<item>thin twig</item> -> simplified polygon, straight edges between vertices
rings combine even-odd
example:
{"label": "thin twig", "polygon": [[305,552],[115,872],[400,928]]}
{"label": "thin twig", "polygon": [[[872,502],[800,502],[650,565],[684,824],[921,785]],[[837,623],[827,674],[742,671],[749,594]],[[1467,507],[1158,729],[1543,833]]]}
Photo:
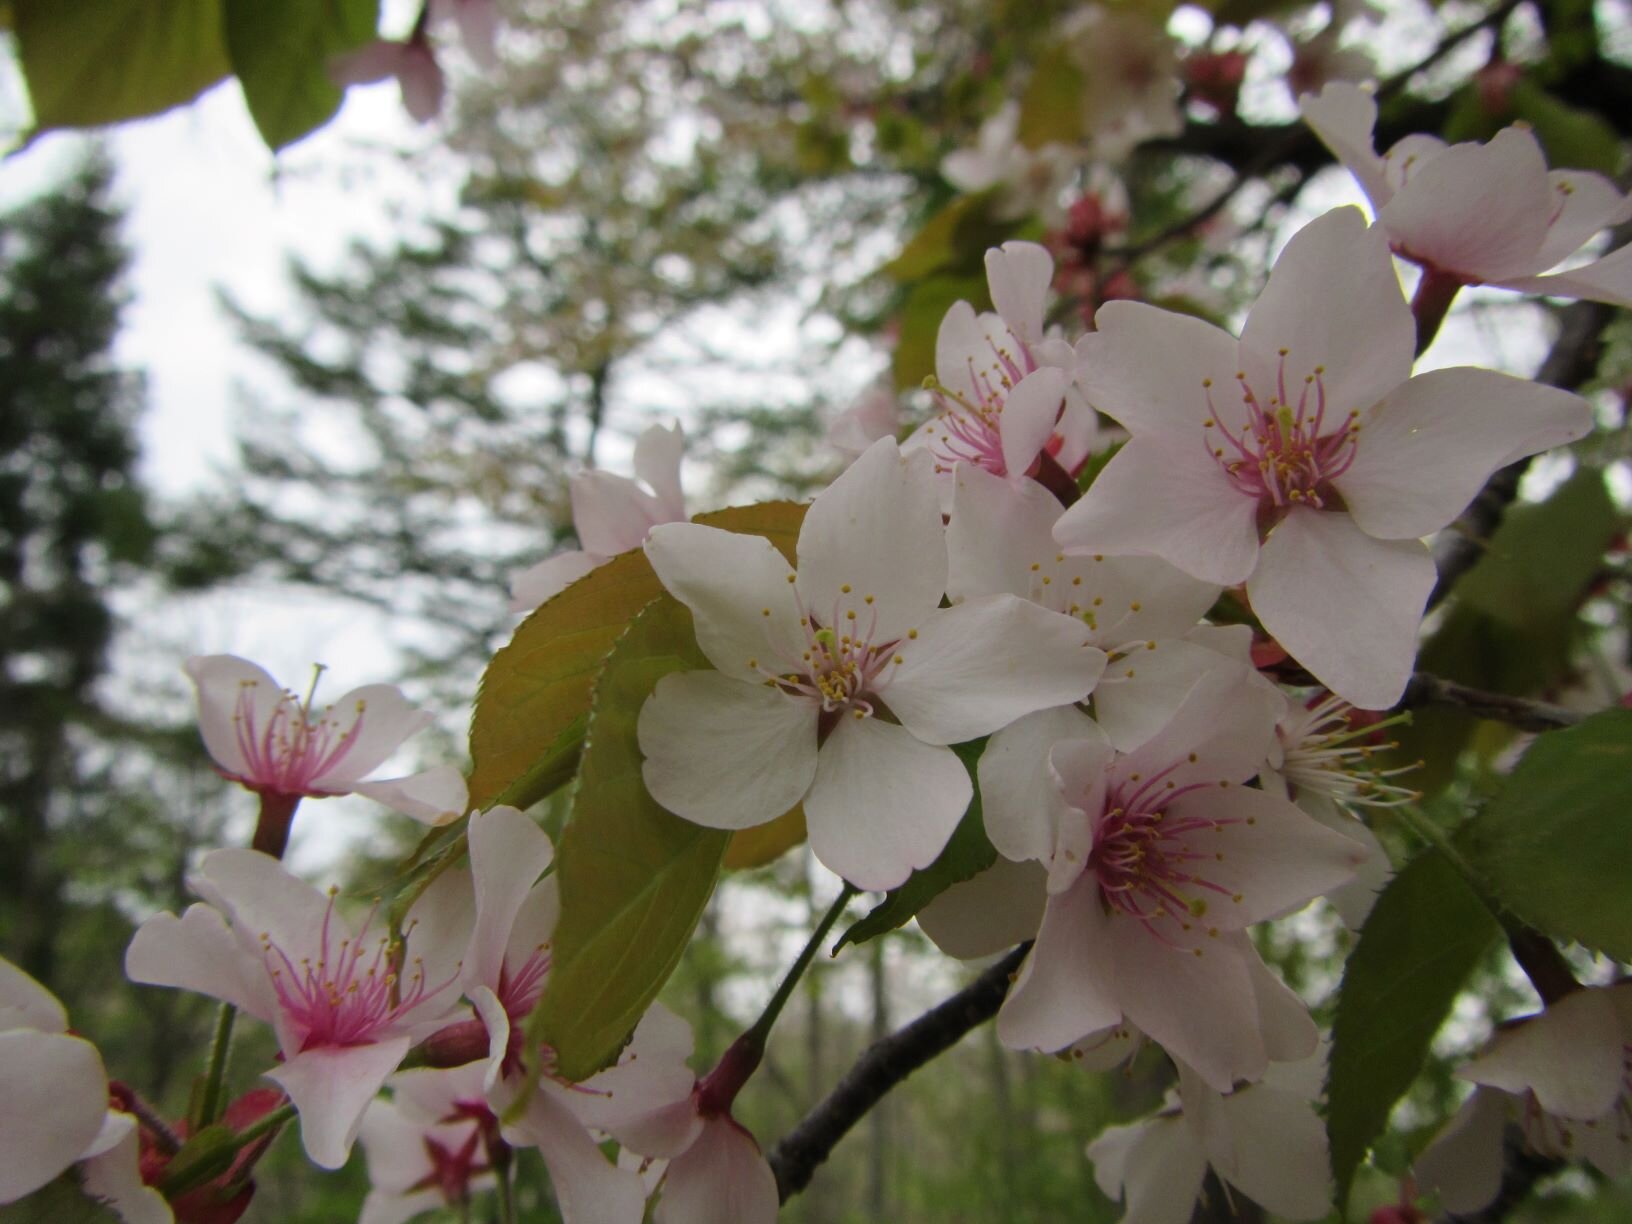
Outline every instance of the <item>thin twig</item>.
{"label": "thin twig", "polygon": [[769,1157],[782,1202],[804,1189],[840,1139],[887,1093],[916,1070],[958,1042],[967,1033],[996,1014],[1006,995],[1012,978],[1031,946],[1029,941],[1017,947],[964,988],[902,1028],[869,1046],[826,1098],[777,1144]]}
{"label": "thin twig", "polygon": [[1585,714],[1549,703],[1480,690],[1424,672],[1415,672],[1395,709],[1407,709],[1434,704],[1458,706],[1481,718],[1505,723],[1524,731],[1541,732],[1572,726],[1584,720]]}

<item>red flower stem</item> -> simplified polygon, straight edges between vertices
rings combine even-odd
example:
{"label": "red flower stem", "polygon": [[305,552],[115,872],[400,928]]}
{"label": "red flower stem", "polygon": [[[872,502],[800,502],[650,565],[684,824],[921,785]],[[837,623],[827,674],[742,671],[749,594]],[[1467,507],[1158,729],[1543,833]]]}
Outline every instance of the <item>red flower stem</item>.
{"label": "red flower stem", "polygon": [[294,814],[302,796],[267,791],[262,791],[259,817],[251,847],[281,861],[286,849]]}
{"label": "red flower stem", "polygon": [[1429,266],[1425,266],[1411,305],[1417,328],[1416,354],[1420,356],[1433,342],[1454,300],[1465,282],[1458,277]]}

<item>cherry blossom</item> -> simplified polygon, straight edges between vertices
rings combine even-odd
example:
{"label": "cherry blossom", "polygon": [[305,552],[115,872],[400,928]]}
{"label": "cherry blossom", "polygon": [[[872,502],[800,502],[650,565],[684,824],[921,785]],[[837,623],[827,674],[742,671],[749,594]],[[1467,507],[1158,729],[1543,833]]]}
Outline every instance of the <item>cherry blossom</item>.
{"label": "cherry blossom", "polygon": [[1527,1147],[1544,1157],[1562,1160],[1586,1159],[1611,1179],[1632,1171],[1632,984],[1624,982],[1611,987],[1579,989],[1549,1004],[1544,1012],[1501,1029],[1482,1055],[1455,1072],[1479,1087],[1419,1158],[1414,1169],[1425,1188],[1436,1188],[1446,1209],[1459,1214],[1477,1213],[1497,1197],[1503,1174],[1503,1134],[1510,1121],[1517,1124]]}
{"label": "cherry blossom", "polygon": [[1509,126],[1487,143],[1468,142],[1449,146],[1431,135],[1407,135],[1381,157],[1372,148],[1378,109],[1372,95],[1347,82],[1331,82],[1318,94],[1299,99],[1305,121],[1355,177],[1370,200],[1393,252],[1464,284],[1486,284],[1528,292],[1632,306],[1632,248],[1622,248],[1580,267],[1544,276],[1602,230],[1632,217],[1632,203],[1607,178],[1584,170],[1548,171],[1540,143],[1526,126]]}
{"label": "cherry blossom", "polygon": [[473,1063],[446,1070],[422,1068],[397,1073],[387,1082],[393,1091],[392,1099],[377,1098],[369,1105],[358,1134],[366,1155],[372,1187],[364,1203],[358,1224],[397,1224],[444,1205],[457,1207],[468,1202],[472,1194],[491,1188],[496,1180],[488,1163],[487,1137],[497,1138],[498,1120],[488,1107],[483,1085],[484,1064]]}
{"label": "cherry blossom", "polygon": [[534,609],[613,557],[641,545],[654,525],[687,520],[688,516],[679,478],[685,438],[680,426],[653,426],[645,430],[636,441],[633,459],[636,480],[592,468],[573,477],[570,486],[574,525],[584,550],[565,550],[516,575],[512,582],[511,612]]}
{"label": "cherry blossom", "polygon": [[[1241,784],[1257,773],[1278,711],[1272,700],[1221,672],[1206,674],[1165,729],[1131,754],[1118,754],[1096,726],[1084,719],[1079,738],[1056,742],[1048,756],[1054,791],[1050,812],[1017,803],[986,815],[995,845],[1036,845],[1051,838],[1047,905],[1037,940],[999,1015],[998,1034],[1010,1048],[1061,1050],[1090,1034],[1132,1023],[1221,1092],[1262,1075],[1270,1058],[1300,1058],[1313,1050],[1314,1030],[1300,1004],[1267,972],[1244,931],[1249,924],[1287,913],[1350,876],[1361,856],[1353,842],[1322,827],[1286,801]],[[1027,822],[1039,828],[1006,831],[1008,822]]]}
{"label": "cherry blossom", "polygon": [[1325,1059],[1315,1056],[1295,1063],[1273,1063],[1261,1082],[1241,1086],[1229,1094],[1216,1093],[1181,1063],[1179,1093],[1170,1094],[1163,1110],[1140,1123],[1109,1127],[1087,1147],[1099,1186],[1108,1197],[1126,1200],[1126,1219],[1135,1224],[1189,1224],[1210,1165],[1221,1179],[1276,1215],[1293,1221],[1323,1218],[1332,1207],[1325,1126],[1312,1105],[1319,1092]]}
{"label": "cherry blossom", "polygon": [[1044,312],[1054,264],[1046,249],[1035,243],[1009,242],[986,253],[987,282],[998,313],[977,314],[967,302],[955,302],[943,319],[937,336],[935,394],[939,411],[903,443],[903,450],[925,449],[934,457],[937,472],[948,476],[959,461],[1018,481],[1031,470],[1044,450],[1068,472],[1076,469],[1091,451],[1096,435],[1095,418],[1074,386],[1079,356],[1072,346],[1044,332]]}
{"label": "cherry blossom", "polygon": [[1177,134],[1182,128],[1178,63],[1174,45],[1161,24],[1138,11],[1095,4],[1078,9],[1061,25],[1061,34],[1072,57],[1083,73],[1082,117],[1094,155],[1102,160],[1121,161],[1139,142]]}
{"label": "cherry blossom", "polygon": [[939,609],[948,565],[937,491],[927,454],[903,454],[886,438],[871,448],[811,504],[799,533],[797,573],[767,540],[688,523],[654,528],[646,551],[666,588],[693,611],[699,647],[718,670],[665,675],[638,716],[647,789],[667,809],[708,827],[739,829],[768,822],[803,801],[813,851],[822,862],[861,888],[890,889],[937,856],[969,803],[973,785],[950,745],[972,740],[1036,709],[1081,699],[1094,687],[1106,656],[1087,642],[1082,623],[1006,594]]}
{"label": "cherry blossom", "polygon": [[273,1026],[284,1060],[266,1074],[286,1091],[300,1114],[305,1151],[320,1167],[337,1168],[346,1161],[365,1108],[414,1042],[441,1027],[457,1004],[458,952],[465,934],[449,941],[461,908],[455,874],[441,876],[409,913],[405,947],[394,942],[388,933],[354,929],[336,909],[337,891],[322,892],[290,874],[273,858],[253,850],[223,849],[206,854],[191,884],[204,899],[179,917],[163,912],[141,924],[126,953],[126,973],[133,981],[188,989],[216,997]]}
{"label": "cherry blossom", "polygon": [[431,724],[433,715],[410,705],[396,686],[371,685],[352,690],[319,713],[314,710],[316,679],[304,700],[283,689],[263,668],[234,655],[192,656],[184,666],[197,691],[200,732],[220,773],[263,796],[286,800],[285,829],[298,799],[358,792],[426,824],[439,825],[457,818],[465,809],[468,794],[459,771],[445,765],[402,778],[363,781],[409,737]]}
{"label": "cherry blossom", "polygon": [[1158,555],[1198,579],[1228,585],[1242,583],[1264,628],[1320,681],[1355,706],[1382,709],[1400,698],[1414,661],[1417,631],[1436,570],[1421,538],[1451,523],[1499,466],[1582,437],[1591,429],[1591,409],[1579,396],[1474,367],[1440,370],[1410,378],[1415,330],[1381,233],[1348,207],[1326,214],[1292,237],[1237,340],[1207,323],[1138,303],[1110,303],[1099,310],[1085,386],[1093,406],[1119,420],[1132,435],[1079,502],[1060,518],[1055,537],[1069,552]]}

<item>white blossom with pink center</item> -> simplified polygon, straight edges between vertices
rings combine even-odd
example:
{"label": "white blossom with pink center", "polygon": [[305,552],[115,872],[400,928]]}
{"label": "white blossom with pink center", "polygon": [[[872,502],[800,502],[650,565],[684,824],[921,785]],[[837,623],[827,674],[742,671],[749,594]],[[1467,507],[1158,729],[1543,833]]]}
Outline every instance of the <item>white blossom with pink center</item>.
{"label": "white blossom with pink center", "polygon": [[399,1224],[418,1215],[444,1206],[458,1208],[468,1203],[471,1195],[492,1188],[496,1181],[487,1160],[486,1130],[497,1136],[498,1121],[488,1108],[483,1087],[483,1064],[475,1063],[447,1070],[421,1068],[395,1074],[387,1083],[393,1094],[390,1100],[375,1098],[364,1115],[359,1134],[367,1159],[371,1187],[357,1224]]}
{"label": "white blossom with pink center", "polygon": [[1010,242],[986,253],[987,280],[997,313],[977,314],[967,302],[956,302],[945,315],[937,337],[935,395],[939,411],[902,444],[902,450],[926,450],[933,456],[937,473],[949,477],[954,465],[961,462],[1017,480],[1027,475],[1044,450],[1068,472],[1075,470],[1091,451],[1096,434],[1095,418],[1075,386],[1076,353],[1065,341],[1044,334],[1044,307],[1053,276],[1053,260],[1045,248],[1029,242]]}
{"label": "white blossom with pink center", "polygon": [[1263,627],[1322,683],[1356,707],[1385,708],[1398,700],[1410,675],[1422,612],[1435,580],[1434,564],[1421,538],[1446,526],[1465,508],[1496,469],[1530,454],[1580,439],[1591,429],[1591,407],[1576,395],[1490,371],[1460,367],[1410,377],[1416,333],[1382,234],[1353,208],[1325,214],[1291,238],[1237,340],[1205,322],[1138,303],[1112,302],[1099,310],[1085,386],[1093,405],[1125,425],[1131,438],[1055,528],[1055,537],[1068,552],[1158,555],[1198,579],[1226,585],[1243,584]]}
{"label": "white blossom with pink center", "polygon": [[1188,1224],[1194,1213],[1209,1166],[1226,1182],[1278,1217],[1293,1220],[1316,1220],[1331,1212],[1332,1196],[1325,1126],[1313,1107],[1320,1093],[1325,1059],[1317,1055],[1297,1062],[1274,1062],[1260,1082],[1242,1086],[1227,1095],[1215,1092],[1181,1063],[1179,1092],[1169,1094],[1162,1111],[1133,1125],[1107,1127],[1086,1149],[1098,1184],[1107,1197],[1126,1201],[1125,1220],[1138,1224]]}
{"label": "white blossom with pink center", "polygon": [[141,924],[126,953],[125,971],[132,981],[198,991],[230,1003],[274,1027],[284,1061],[265,1074],[283,1087],[300,1113],[305,1151],[320,1167],[337,1168],[346,1161],[366,1106],[415,1041],[442,1027],[458,1006],[458,956],[469,928],[458,928],[464,906],[456,873],[446,873],[412,909],[400,944],[368,918],[356,931],[337,909],[337,891],[325,893],[291,875],[275,859],[254,850],[223,849],[207,854],[190,883],[205,900],[178,916],[162,912]]}
{"label": "white blossom with pink center", "polygon": [[1632,306],[1632,246],[1625,246],[1580,267],[1544,276],[1604,229],[1632,217],[1632,201],[1603,176],[1580,170],[1549,171],[1539,141],[1526,126],[1505,127],[1488,143],[1467,142],[1449,146],[1431,135],[1408,135],[1381,157],[1373,150],[1377,105],[1371,94],[1347,82],[1331,82],[1317,95],[1305,95],[1299,100],[1305,122],[1353,174],[1372,203],[1379,226],[1394,253],[1468,284],[1486,284],[1528,292]]}
{"label": "white blossom with pink center", "polygon": [[688,516],[679,478],[684,446],[683,430],[679,427],[649,426],[636,441],[633,459],[634,479],[595,469],[576,474],[569,483],[574,525],[583,549],[561,551],[512,578],[511,612],[531,611],[616,555],[641,546],[653,525],[686,520]]}
{"label": "white blossom with pink center", "polygon": [[973,740],[1037,709],[1083,699],[1103,671],[1105,656],[1088,641],[1082,623],[1007,594],[968,601],[950,610],[938,608],[947,582],[947,556],[936,485],[927,453],[903,453],[887,438],[872,447],[810,505],[798,538],[796,572],[768,540],[689,523],[655,528],[646,549],[665,587],[692,610],[699,647],[717,669],[666,675],[642,709],[637,726],[646,786],[664,808],[707,827],[735,829],[766,823],[803,801],[813,851],[824,864],[863,889],[888,889],[936,858],[967,807],[974,788],[951,745]]}
{"label": "white blossom with pink center", "polygon": [[[495,1113],[508,1116],[528,1086],[524,1077],[524,1025],[546,986],[551,962],[551,942],[560,907],[555,875],[545,873],[554,858],[550,839],[532,820],[514,808],[500,806],[470,817],[469,847],[475,918],[463,962],[462,985],[487,1029],[489,1053],[483,1072],[483,1090]],[[553,1073],[554,1051],[540,1049],[541,1074],[518,1118],[503,1133],[511,1141],[540,1149],[567,1224],[639,1224],[645,1197],[637,1175],[609,1163],[589,1129],[609,1130],[623,1121],[686,1098],[694,1079],[685,1064],[691,1041],[689,1026],[659,1007],[645,1016],[617,1064],[579,1085],[560,1080]]]}
{"label": "white blossom with pink center", "polygon": [[1457,1076],[1479,1085],[1455,1117],[1420,1156],[1414,1170],[1425,1188],[1437,1189],[1447,1211],[1475,1215],[1497,1198],[1504,1173],[1504,1133],[1510,1122],[1518,1125],[1528,1149],[1550,1159],[1589,1162],[1608,1178],[1620,1178],[1632,1169],[1632,982],[1575,991],[1548,1005],[1545,1011],[1501,1028],[1484,1054],[1457,1070]]}
{"label": "white blossom with pink center", "polygon": [[433,722],[432,713],[412,707],[395,685],[371,685],[352,690],[320,712],[314,710],[316,679],[304,700],[284,689],[262,668],[234,655],[190,657],[184,666],[197,691],[200,730],[207,749],[221,774],[258,793],[292,798],[360,793],[427,824],[444,824],[463,814],[468,794],[459,771],[443,766],[400,778],[363,781],[408,738]]}
{"label": "white blossom with pink center", "polygon": [[1119,755],[1096,725],[1079,715],[1079,737],[1055,742],[1048,756],[1052,793],[1047,811],[1032,804],[1002,803],[985,813],[995,846],[1005,853],[1048,845],[1048,899],[1038,938],[998,1018],[999,1039],[1012,1048],[1059,1051],[1091,1035],[1131,1023],[1221,1092],[1261,1076],[1271,1058],[1301,1057],[1313,1051],[1315,1031],[1300,1003],[1265,969],[1244,930],[1249,924],[1289,912],[1350,876],[1361,857],[1355,843],[1318,825],[1289,802],[1244,785],[1262,762],[1279,708],[1273,697],[1224,670],[1205,674],[1168,725],[1133,753]]}

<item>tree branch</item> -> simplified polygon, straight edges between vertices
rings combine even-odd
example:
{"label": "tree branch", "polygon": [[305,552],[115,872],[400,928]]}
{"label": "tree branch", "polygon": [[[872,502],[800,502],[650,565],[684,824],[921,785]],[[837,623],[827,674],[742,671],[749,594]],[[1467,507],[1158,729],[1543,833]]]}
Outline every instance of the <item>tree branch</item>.
{"label": "tree branch", "polygon": [[838,1142],[879,1100],[910,1074],[957,1043],[967,1033],[996,1014],[1007,993],[1012,978],[1032,945],[1029,941],[1014,949],[963,989],[902,1028],[868,1047],[825,1099],[776,1145],[768,1160],[776,1176],[780,1200],[784,1202],[804,1189]]}
{"label": "tree branch", "polygon": [[1405,693],[1395,708],[1406,709],[1435,704],[1458,706],[1481,718],[1503,722],[1525,731],[1541,732],[1573,726],[1583,720],[1584,714],[1549,703],[1480,690],[1424,672],[1415,672],[1408,684]]}

